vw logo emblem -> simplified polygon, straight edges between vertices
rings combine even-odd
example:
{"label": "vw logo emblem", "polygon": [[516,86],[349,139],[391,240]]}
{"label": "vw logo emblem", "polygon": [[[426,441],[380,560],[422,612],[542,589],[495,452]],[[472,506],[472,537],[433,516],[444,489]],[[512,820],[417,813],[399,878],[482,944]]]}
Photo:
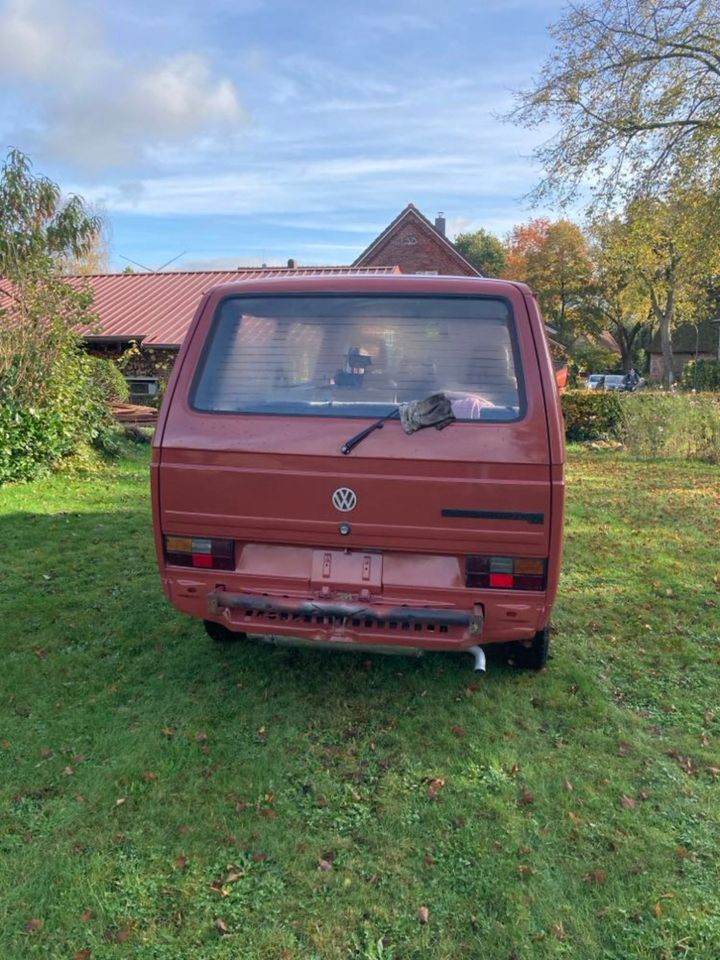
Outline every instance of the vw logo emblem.
{"label": "vw logo emblem", "polygon": [[357,504],[357,497],[355,493],[352,489],[345,487],[340,487],[333,492],[332,497],[333,506],[339,511],[344,512],[349,512],[353,510]]}

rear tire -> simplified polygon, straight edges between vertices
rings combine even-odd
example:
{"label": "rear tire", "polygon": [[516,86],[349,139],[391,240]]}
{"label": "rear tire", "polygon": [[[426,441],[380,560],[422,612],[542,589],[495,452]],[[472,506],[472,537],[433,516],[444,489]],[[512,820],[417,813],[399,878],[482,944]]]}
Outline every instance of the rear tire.
{"label": "rear tire", "polygon": [[246,639],[246,633],[232,631],[217,622],[208,620],[203,621],[207,635],[213,640],[217,642],[233,642]]}
{"label": "rear tire", "polygon": [[540,670],[546,666],[549,655],[550,639],[550,631],[548,627],[537,632],[530,646],[526,647],[521,643],[516,643],[512,649],[511,658],[515,666],[521,669]]}

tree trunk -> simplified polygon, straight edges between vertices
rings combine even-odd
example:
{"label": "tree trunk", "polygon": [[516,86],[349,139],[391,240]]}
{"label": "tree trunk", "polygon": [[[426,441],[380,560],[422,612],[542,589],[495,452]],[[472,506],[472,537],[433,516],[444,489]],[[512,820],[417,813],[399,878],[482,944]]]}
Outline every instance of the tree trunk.
{"label": "tree trunk", "polygon": [[668,390],[674,381],[672,343],[671,330],[674,312],[674,292],[672,288],[668,294],[664,308],[659,304],[655,291],[650,290],[652,308],[659,325],[661,348],[663,365],[662,384]]}

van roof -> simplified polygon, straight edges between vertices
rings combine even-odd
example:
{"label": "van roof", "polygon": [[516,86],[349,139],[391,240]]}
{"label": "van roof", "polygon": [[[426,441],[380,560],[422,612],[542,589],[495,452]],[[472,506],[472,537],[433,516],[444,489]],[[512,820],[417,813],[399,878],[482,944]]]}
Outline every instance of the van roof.
{"label": "van roof", "polygon": [[220,292],[225,296],[234,294],[321,293],[378,293],[486,295],[505,296],[513,289],[532,295],[532,291],[526,284],[513,281],[474,277],[439,275],[396,274],[380,276],[356,275],[277,277],[229,281],[208,288],[207,293]]}

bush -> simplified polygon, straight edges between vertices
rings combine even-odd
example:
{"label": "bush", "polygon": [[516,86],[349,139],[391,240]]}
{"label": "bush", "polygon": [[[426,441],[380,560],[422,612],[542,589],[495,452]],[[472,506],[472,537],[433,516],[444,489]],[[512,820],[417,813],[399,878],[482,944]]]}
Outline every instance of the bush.
{"label": "bush", "polygon": [[681,378],[680,385],[682,390],[713,391],[720,391],[720,360],[700,359],[696,361],[691,361],[685,365]]}
{"label": "bush", "polygon": [[674,394],[653,392],[626,395],[622,400],[623,421],[621,438],[630,453],[640,457],[696,459],[720,464],[720,396],[713,394]]}
{"label": "bush", "polygon": [[105,399],[108,388],[105,372],[99,376],[96,360],[85,353],[77,330],[89,320],[89,296],[84,292],[75,290],[60,280],[49,276],[14,286],[17,292],[0,328],[0,482],[30,479],[57,463],[84,443],[92,443],[107,450],[111,442],[111,420]]}
{"label": "bush", "polygon": [[98,388],[107,403],[116,402],[126,403],[129,399],[129,388],[124,376],[114,361],[106,358],[91,356],[89,369],[92,383]]}
{"label": "bush", "polygon": [[65,359],[61,369],[50,371],[46,388],[36,404],[25,402],[17,396],[7,378],[0,386],[0,483],[12,481],[32,479],[72,453],[81,443],[88,442],[104,449],[112,448],[111,430],[112,424],[101,386],[94,382],[91,359],[79,349]]}
{"label": "bush", "polygon": [[606,439],[615,439],[619,437],[622,424],[622,404],[617,394],[613,392],[578,390],[570,390],[561,395],[561,401],[565,422],[566,438],[571,441],[582,441]]}

